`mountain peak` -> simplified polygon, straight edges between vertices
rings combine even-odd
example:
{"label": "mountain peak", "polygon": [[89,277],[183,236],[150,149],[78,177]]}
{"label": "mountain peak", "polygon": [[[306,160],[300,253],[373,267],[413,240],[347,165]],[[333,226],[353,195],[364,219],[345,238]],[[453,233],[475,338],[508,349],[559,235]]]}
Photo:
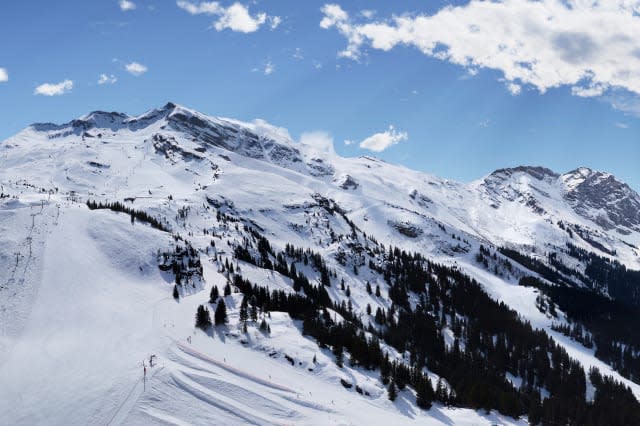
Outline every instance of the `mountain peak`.
{"label": "mountain peak", "polygon": [[504,168],[498,169],[491,174],[492,176],[496,176],[500,175],[505,176],[510,176],[517,173],[522,173],[527,174],[533,177],[538,180],[542,180],[547,177],[556,178],[559,176],[557,173],[547,168],[540,166],[532,166],[523,165],[510,168]]}
{"label": "mountain peak", "polygon": [[561,178],[564,184],[566,192],[565,197],[573,205],[575,210],[583,216],[591,219],[606,229],[610,229],[621,226],[633,229],[640,229],[640,197],[634,190],[611,174],[594,170],[587,167],[580,167],[564,174]]}
{"label": "mountain peak", "polygon": [[606,181],[623,183],[619,181],[612,175],[608,173],[595,170],[583,166],[568,172],[562,175],[562,179],[569,190],[573,190],[578,186],[586,182],[592,183]]}

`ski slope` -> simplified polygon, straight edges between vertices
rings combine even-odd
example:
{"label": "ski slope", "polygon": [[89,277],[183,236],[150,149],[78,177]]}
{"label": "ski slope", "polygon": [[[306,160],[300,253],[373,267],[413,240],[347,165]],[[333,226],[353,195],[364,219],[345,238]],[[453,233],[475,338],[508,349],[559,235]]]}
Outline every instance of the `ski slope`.
{"label": "ski slope", "polygon": [[[172,284],[165,281],[155,264],[155,248],[169,243],[168,235],[141,224],[131,225],[127,216],[107,211],[90,212],[83,205],[62,206],[59,222],[50,226],[42,255],[42,279],[32,301],[26,299],[21,309],[31,311],[22,333],[5,344],[0,374],[0,410],[7,425],[85,424],[360,424],[384,420],[396,424],[409,424],[419,418],[430,424],[513,424],[499,416],[439,407],[423,414],[410,401],[414,397],[407,391],[392,405],[374,375],[353,374],[364,379],[373,396],[367,399],[343,388],[337,378],[346,375],[335,367],[331,354],[320,352],[315,344],[301,335],[298,327],[285,314],[273,313],[272,338],[267,338],[252,327],[245,345],[240,340],[237,323],[238,295],[227,297],[232,320],[228,327],[209,336],[193,328],[193,316],[196,306],[208,300],[208,290],[183,298],[178,304],[171,296]],[[225,278],[211,265],[206,268],[207,286],[225,283]],[[304,364],[293,367],[280,355],[275,359],[268,356],[273,350],[291,355]],[[312,373],[307,370],[315,353],[319,362]],[[147,360],[152,353],[157,356],[156,366],[150,367]],[[148,365],[146,380],[143,375],[142,360]]]}

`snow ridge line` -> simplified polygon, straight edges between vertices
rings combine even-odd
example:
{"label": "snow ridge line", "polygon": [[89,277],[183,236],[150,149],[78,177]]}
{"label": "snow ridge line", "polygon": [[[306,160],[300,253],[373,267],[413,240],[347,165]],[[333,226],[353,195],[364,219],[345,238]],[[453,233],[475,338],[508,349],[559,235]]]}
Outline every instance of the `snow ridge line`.
{"label": "snow ridge line", "polygon": [[179,348],[186,353],[200,358],[232,373],[256,382],[262,385],[290,393],[297,393],[295,390],[258,377],[248,373],[215,360],[204,354],[174,339],[172,339]]}

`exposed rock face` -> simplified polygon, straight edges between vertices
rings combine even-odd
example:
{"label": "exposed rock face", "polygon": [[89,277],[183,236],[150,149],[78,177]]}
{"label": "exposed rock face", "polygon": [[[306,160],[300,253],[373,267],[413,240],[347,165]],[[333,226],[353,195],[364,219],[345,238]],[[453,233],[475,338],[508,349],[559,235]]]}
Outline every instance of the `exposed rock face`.
{"label": "exposed rock face", "polygon": [[573,206],[574,210],[582,216],[594,221],[604,228],[609,229],[620,227],[624,227],[635,230],[640,230],[640,196],[626,184],[617,180],[613,175],[584,168],[580,168],[565,174],[561,177],[567,189],[565,199]]}
{"label": "exposed rock face", "polygon": [[346,190],[354,190],[358,188],[359,184],[352,176],[347,174],[342,176],[338,179],[337,178],[337,182],[340,188]]}
{"label": "exposed rock face", "polygon": [[491,200],[494,207],[500,206],[503,200],[512,201],[519,201],[526,205],[535,212],[541,215],[546,213],[545,209],[540,204],[539,197],[549,197],[547,186],[551,185],[558,179],[559,175],[551,170],[543,167],[523,166],[512,168],[498,169],[486,178],[481,185],[481,188],[484,192]]}
{"label": "exposed rock face", "polygon": [[393,227],[395,229],[401,234],[407,237],[412,238],[417,238],[423,234],[423,230],[418,226],[408,222],[404,222],[388,221],[389,226]]}

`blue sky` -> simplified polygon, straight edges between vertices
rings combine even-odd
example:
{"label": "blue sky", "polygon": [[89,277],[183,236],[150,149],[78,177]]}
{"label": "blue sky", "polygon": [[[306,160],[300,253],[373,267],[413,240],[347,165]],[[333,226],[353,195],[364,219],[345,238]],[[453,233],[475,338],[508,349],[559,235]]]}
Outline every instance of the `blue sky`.
{"label": "blue sky", "polygon": [[230,1],[208,2],[164,0],[71,0],[13,2],[2,6],[0,17],[0,141],[36,121],[64,122],[94,110],[116,110],[136,115],[170,100],[209,114],[248,120],[260,118],[287,129],[294,138],[311,131],[324,131],[333,137],[336,150],[346,156],[372,154],[391,162],[465,182],[476,179],[497,168],[526,164],[544,165],[562,173],[582,165],[610,172],[640,191],[640,38],[640,1],[614,0],[598,6],[579,0],[511,0],[503,2],[379,1]]}

